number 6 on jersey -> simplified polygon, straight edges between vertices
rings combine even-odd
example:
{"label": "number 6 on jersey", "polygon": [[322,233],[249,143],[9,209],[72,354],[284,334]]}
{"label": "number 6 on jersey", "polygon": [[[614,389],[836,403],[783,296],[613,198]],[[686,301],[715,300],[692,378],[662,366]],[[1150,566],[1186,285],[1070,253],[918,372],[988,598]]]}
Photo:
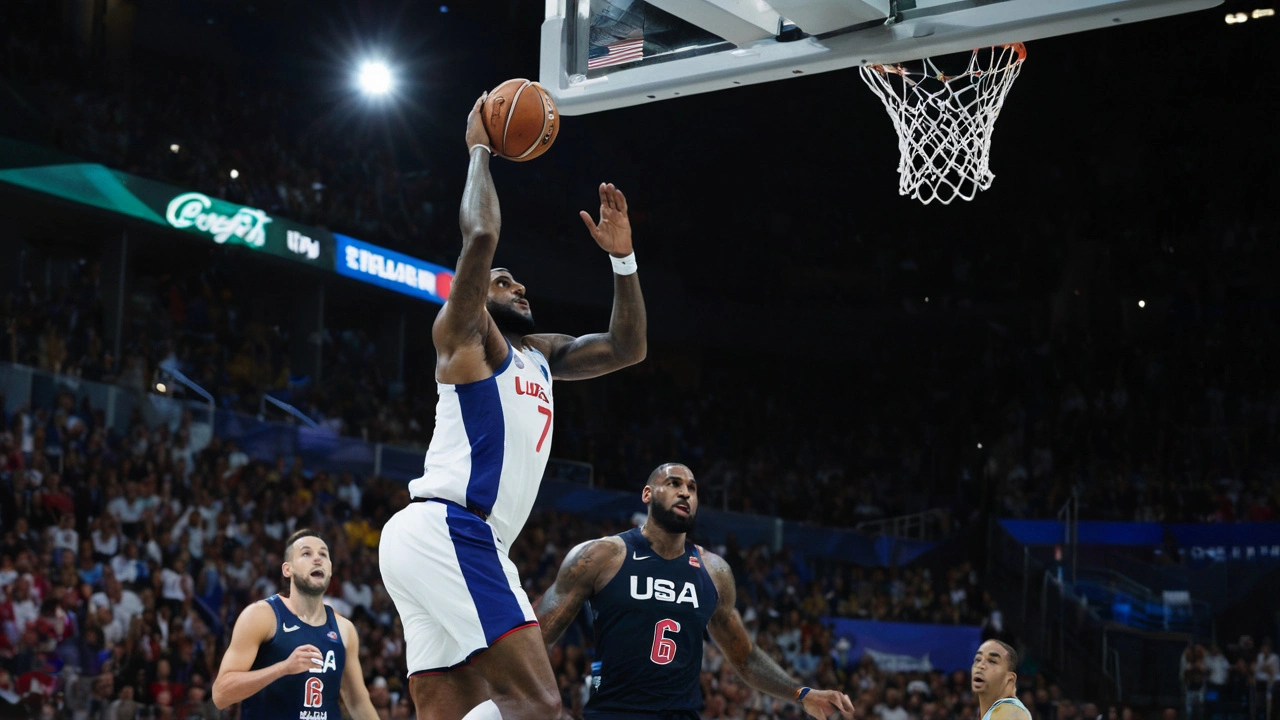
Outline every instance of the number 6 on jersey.
{"label": "number 6 on jersey", "polygon": [[323,682],[318,678],[313,677],[308,679],[305,684],[304,697],[304,707],[309,708],[318,708],[323,706]]}
{"label": "number 6 on jersey", "polygon": [[675,659],[676,647],[674,639],[667,637],[666,632],[678,633],[681,627],[679,622],[669,619],[665,619],[658,622],[655,627],[654,643],[651,652],[651,659],[655,664],[664,665],[671,663]]}

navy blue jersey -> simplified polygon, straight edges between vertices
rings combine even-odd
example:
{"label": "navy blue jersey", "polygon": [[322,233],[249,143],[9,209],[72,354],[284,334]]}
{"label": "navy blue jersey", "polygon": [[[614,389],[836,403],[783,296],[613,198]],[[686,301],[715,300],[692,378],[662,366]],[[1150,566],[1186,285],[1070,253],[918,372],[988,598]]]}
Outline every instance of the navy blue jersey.
{"label": "navy blue jersey", "polygon": [[638,528],[619,534],[627,545],[624,562],[612,580],[589,600],[596,636],[596,661],[593,665],[593,690],[584,712],[586,718],[599,718],[616,713],[669,713],[700,710],[704,705],[700,685],[704,633],[718,603],[718,593],[696,546],[687,542],[683,555],[667,561],[656,553]]}
{"label": "navy blue jersey", "polygon": [[325,663],[309,671],[280,678],[243,702],[241,720],[341,720],[339,697],[345,664],[345,648],[334,611],[326,605],[326,623],[318,627],[304,623],[288,609],[279,594],[265,600],[275,612],[277,623],[275,636],[260,646],[252,670],[257,670],[271,666],[286,659],[300,646],[309,644],[318,648]]}

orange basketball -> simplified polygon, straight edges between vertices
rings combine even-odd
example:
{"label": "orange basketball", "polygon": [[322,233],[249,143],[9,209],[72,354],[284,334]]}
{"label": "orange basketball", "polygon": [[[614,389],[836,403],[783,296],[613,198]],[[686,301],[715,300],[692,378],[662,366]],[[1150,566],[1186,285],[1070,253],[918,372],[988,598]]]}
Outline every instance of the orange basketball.
{"label": "orange basketball", "polygon": [[494,153],[508,159],[521,162],[538,157],[550,148],[558,134],[559,116],[550,94],[538,83],[523,79],[513,79],[502,83],[489,92],[482,107],[482,118]]}

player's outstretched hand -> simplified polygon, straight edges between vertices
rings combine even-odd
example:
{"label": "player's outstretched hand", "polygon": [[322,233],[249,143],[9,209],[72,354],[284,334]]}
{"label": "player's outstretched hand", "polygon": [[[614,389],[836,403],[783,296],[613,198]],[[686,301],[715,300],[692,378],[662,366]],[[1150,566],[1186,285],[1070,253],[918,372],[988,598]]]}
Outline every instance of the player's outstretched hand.
{"label": "player's outstretched hand", "polygon": [[476,145],[480,144],[492,148],[491,142],[481,116],[483,103],[488,95],[485,91],[477,100],[467,117],[466,140],[468,151]]}
{"label": "player's outstretched hand", "polygon": [[811,716],[820,720],[827,720],[834,715],[849,720],[853,718],[854,706],[847,695],[833,690],[822,690],[812,689],[805,696],[802,702],[805,711]]}
{"label": "player's outstretched hand", "polygon": [[319,650],[313,645],[298,646],[284,662],[286,674],[291,675],[302,673],[314,668],[323,666],[323,657]]}
{"label": "player's outstretched hand", "polygon": [[632,240],[626,198],[612,183],[602,183],[599,188],[600,205],[600,219],[598,223],[594,221],[589,213],[581,210],[580,215],[593,237],[602,249],[618,258],[624,258],[632,253]]}

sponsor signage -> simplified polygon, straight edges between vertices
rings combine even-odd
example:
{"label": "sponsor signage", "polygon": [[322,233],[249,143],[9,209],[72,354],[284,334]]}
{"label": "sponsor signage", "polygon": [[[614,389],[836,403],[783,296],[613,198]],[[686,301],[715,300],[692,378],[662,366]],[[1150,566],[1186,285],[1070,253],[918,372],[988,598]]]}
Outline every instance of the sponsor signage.
{"label": "sponsor signage", "polygon": [[982,641],[982,629],[975,626],[907,623],[829,617],[824,619],[837,642],[831,658],[842,667],[855,667],[865,656],[871,658],[883,672],[930,672],[936,670],[951,672],[970,668],[975,654]]}
{"label": "sponsor signage", "polygon": [[332,268],[332,239],[326,231],[310,228],[270,214],[263,210],[233,203],[196,192],[174,192],[172,187],[130,176],[128,186],[142,200],[155,208],[169,227],[224,245],[237,245],[327,270]]}
{"label": "sponsor signage", "polygon": [[379,246],[322,229],[305,226],[257,208],[242,205],[115,170],[99,164],[74,162],[77,159],[43,148],[0,137],[0,181],[154,225],[166,227],[222,245],[236,245],[319,268],[426,301],[442,304],[448,298],[453,271]]}
{"label": "sponsor signage", "polygon": [[[1078,542],[1083,545],[1155,548],[1164,546],[1170,536],[1182,558],[1194,563],[1280,563],[1280,522],[1221,524],[1171,524],[1131,522],[1080,521],[1077,530]],[[1001,525],[1019,542],[1025,545],[1064,545],[1066,537],[1064,524],[1055,520],[1000,520]]]}
{"label": "sponsor signage", "polygon": [[441,304],[448,299],[453,273],[446,268],[340,234],[336,234],[336,271],[340,274],[411,296]]}

